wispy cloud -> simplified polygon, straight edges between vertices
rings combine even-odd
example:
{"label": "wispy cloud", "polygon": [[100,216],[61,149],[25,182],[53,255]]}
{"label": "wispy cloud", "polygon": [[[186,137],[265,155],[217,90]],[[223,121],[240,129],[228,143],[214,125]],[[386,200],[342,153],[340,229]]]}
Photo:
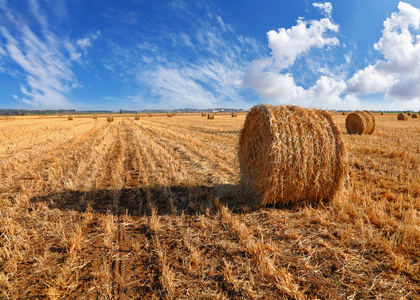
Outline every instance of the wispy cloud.
{"label": "wispy cloud", "polygon": [[78,39],[76,43],[80,48],[85,49],[88,47],[92,46],[92,44],[101,34],[100,30],[99,32],[98,30],[95,34],[91,34],[88,36],[82,39]]}
{"label": "wispy cloud", "polygon": [[190,7],[184,1],[174,1],[171,9],[175,9],[175,16],[190,24],[185,31],[172,30],[157,32],[151,37],[143,37],[141,42],[124,49],[117,45],[113,45],[113,55],[104,62],[109,70],[123,74],[128,78],[137,78],[138,92],[126,96],[139,106],[143,107],[151,105],[162,108],[177,108],[181,107],[204,108],[225,106],[238,107],[246,107],[253,100],[246,96],[253,92],[242,85],[241,79],[245,68],[249,61],[249,57],[255,58],[260,55],[261,48],[255,40],[236,34],[232,26],[224,21],[221,16],[209,12],[208,8],[204,8],[203,16],[199,21],[190,14]]}
{"label": "wispy cloud", "polygon": [[42,13],[36,0],[30,0],[30,6],[33,17],[37,20],[42,32],[38,35],[26,24],[17,11],[10,9],[4,5],[2,7],[3,12],[7,19],[0,23],[0,32],[6,41],[4,47],[6,53],[14,63],[20,66],[22,75],[26,78],[25,83],[21,83],[22,102],[26,103],[39,108],[64,108],[73,107],[67,98],[71,88],[76,82],[75,77],[70,67],[70,58],[66,56],[67,51],[63,48],[59,38],[48,28],[48,23],[45,17]]}

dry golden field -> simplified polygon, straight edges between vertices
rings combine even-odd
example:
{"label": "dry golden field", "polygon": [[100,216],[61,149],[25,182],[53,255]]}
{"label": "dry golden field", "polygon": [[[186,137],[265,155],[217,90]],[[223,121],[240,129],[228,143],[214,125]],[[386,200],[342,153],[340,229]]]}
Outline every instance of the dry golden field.
{"label": "dry golden field", "polygon": [[397,121],[397,114],[376,115],[376,131],[371,135],[351,136],[346,133],[344,125],[346,116],[336,113],[334,117],[341,128],[349,152],[350,174],[344,190],[332,201],[314,206],[307,204],[291,207],[259,207],[255,201],[244,197],[239,186],[239,167],[236,158],[238,135],[246,115],[216,114],[214,121],[198,115],[155,116],[151,117],[115,116],[114,122],[107,122],[105,116],[75,116],[71,122],[67,117],[21,117],[0,119],[0,299],[259,299],[420,299],[420,120]]}

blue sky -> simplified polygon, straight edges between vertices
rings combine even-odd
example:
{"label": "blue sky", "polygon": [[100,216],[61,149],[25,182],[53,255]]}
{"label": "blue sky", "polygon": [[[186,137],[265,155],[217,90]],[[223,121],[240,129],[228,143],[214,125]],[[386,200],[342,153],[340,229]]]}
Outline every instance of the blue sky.
{"label": "blue sky", "polygon": [[280,0],[261,1],[181,0],[156,1],[152,0],[97,1],[71,0],[0,0],[0,108],[105,110],[125,110],[226,107],[247,109],[258,103],[289,104],[330,109],[420,110],[420,1],[363,0],[322,2],[305,0],[284,1]]}

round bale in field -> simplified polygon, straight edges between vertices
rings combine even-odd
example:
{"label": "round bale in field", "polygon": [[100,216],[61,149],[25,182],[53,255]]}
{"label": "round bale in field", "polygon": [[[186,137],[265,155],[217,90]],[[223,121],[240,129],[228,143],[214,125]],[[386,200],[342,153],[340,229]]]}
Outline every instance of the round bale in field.
{"label": "round bale in field", "polygon": [[373,133],[376,126],[375,119],[373,115],[370,111],[356,111],[351,113],[346,117],[346,121],[345,123],[347,131],[350,134],[371,134]]}
{"label": "round bale in field", "polygon": [[412,118],[418,118],[418,115],[414,113],[412,114]]}
{"label": "round bale in field", "polygon": [[214,114],[213,113],[209,113],[207,116],[208,119],[214,119]]}
{"label": "round bale in field", "polygon": [[114,116],[110,115],[111,116],[107,116],[107,122],[113,122],[114,120]]}
{"label": "round bale in field", "polygon": [[232,117],[236,117],[239,115],[235,112],[234,112],[232,113],[231,114]]}
{"label": "round bale in field", "polygon": [[73,116],[71,115],[69,116],[68,117],[68,121],[73,121]]}
{"label": "round bale in field", "polygon": [[397,117],[398,121],[399,120],[407,121],[408,119],[408,115],[405,113],[399,113]]}
{"label": "round bale in field", "polygon": [[135,114],[135,120],[140,120],[140,115],[139,114]]}
{"label": "round bale in field", "polygon": [[262,205],[273,203],[277,203],[285,205],[303,202],[316,202],[332,199],[342,186],[343,180],[347,171],[347,154],[342,135],[329,112],[315,109],[305,109],[298,106],[288,105],[275,106],[266,104],[260,104],[253,107],[247,116],[239,137],[238,157],[240,166],[241,185],[257,197]]}

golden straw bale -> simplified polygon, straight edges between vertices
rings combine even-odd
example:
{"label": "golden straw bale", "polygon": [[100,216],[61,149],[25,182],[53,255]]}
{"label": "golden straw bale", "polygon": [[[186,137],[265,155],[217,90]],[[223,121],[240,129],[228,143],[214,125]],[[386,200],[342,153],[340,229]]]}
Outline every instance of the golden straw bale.
{"label": "golden straw bale", "polygon": [[152,114],[148,113],[150,114],[147,114],[148,117],[152,117]]}
{"label": "golden straw bale", "polygon": [[342,115],[346,115],[346,113],[344,112],[342,112]]}
{"label": "golden straw bale", "polygon": [[95,119],[99,118],[97,116],[93,116],[93,119],[97,120]]}
{"label": "golden straw bale", "polygon": [[406,114],[409,116],[411,116],[411,113],[409,112]]}
{"label": "golden straw bale", "polygon": [[328,111],[313,109],[305,109],[298,106],[286,105],[277,106],[262,104],[252,107],[247,116],[239,137],[238,159],[240,165],[241,185],[257,197],[262,205],[273,203],[288,204],[303,202],[316,202],[332,199],[342,186],[347,170],[347,153],[341,132]]}
{"label": "golden straw bale", "polygon": [[381,115],[384,115],[384,112],[381,112]]}
{"label": "golden straw bale", "polygon": [[346,122],[345,123],[347,131],[350,134],[371,134],[374,132],[376,125],[375,119],[373,115],[370,111],[358,111],[350,113],[346,118]]}
{"label": "golden straw bale", "polygon": [[167,113],[167,117],[172,117],[172,113]]}
{"label": "golden straw bale", "polygon": [[405,121],[403,120],[407,121],[408,119],[408,115],[405,113],[399,113],[397,117],[398,120],[402,120]]}
{"label": "golden straw bale", "polygon": [[113,122],[114,120],[114,116],[110,115],[108,116],[107,117],[107,122]]}
{"label": "golden straw bale", "polygon": [[201,115],[202,117],[206,117],[207,114],[204,112],[202,112]]}
{"label": "golden straw bale", "polygon": [[207,116],[208,119],[214,119],[214,113],[209,113]]}
{"label": "golden straw bale", "polygon": [[135,120],[140,120],[140,115],[139,114],[135,114],[135,118],[134,116]]}
{"label": "golden straw bale", "polygon": [[230,115],[233,117],[237,117],[238,115],[238,114],[234,112]]}
{"label": "golden straw bale", "polygon": [[71,121],[73,120],[73,116],[71,114],[69,117],[68,115],[68,120]]}
{"label": "golden straw bale", "polygon": [[418,115],[414,113],[413,113],[411,117],[414,118],[418,118]]}

